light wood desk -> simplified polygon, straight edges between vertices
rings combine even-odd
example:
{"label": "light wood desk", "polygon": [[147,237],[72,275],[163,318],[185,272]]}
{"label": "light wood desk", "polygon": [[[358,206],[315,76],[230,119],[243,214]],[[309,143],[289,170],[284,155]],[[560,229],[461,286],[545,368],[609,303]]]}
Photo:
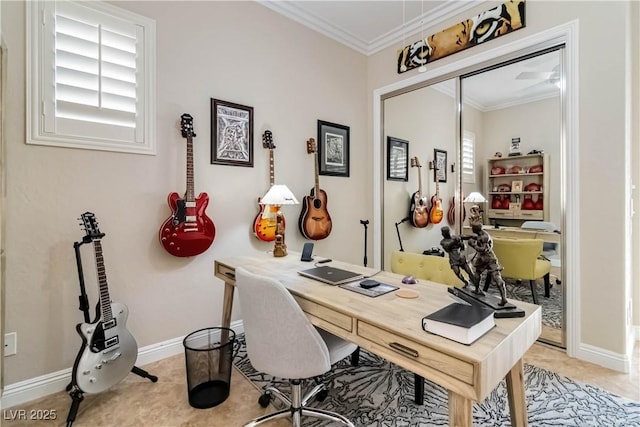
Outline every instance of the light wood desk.
{"label": "light wood desk", "polygon": [[[553,232],[548,232],[539,230],[525,229],[518,227],[507,227],[501,226],[498,228],[486,224],[482,229],[493,237],[503,238],[540,239],[549,243],[561,243],[561,234]],[[473,234],[470,226],[463,226],[463,233],[467,235]]]}
{"label": "light wood desk", "polygon": [[[266,253],[254,256],[225,258],[215,261],[215,276],[225,282],[222,322],[223,327],[230,327],[235,280],[235,269],[241,266],[254,273],[277,278],[286,286],[315,325],[357,344],[361,347],[391,362],[442,386],[448,390],[449,426],[472,426],[472,402],[485,399],[502,379],[506,379],[512,426],[527,426],[527,416],[523,377],[523,356],[541,334],[541,310],[539,306],[516,301],[512,301],[525,310],[525,318],[496,319],[496,327],[470,346],[465,345],[422,331],[421,320],[424,316],[453,302],[448,295],[447,286],[422,280],[417,285],[402,285],[400,275],[384,272],[375,275],[376,280],[419,292],[417,299],[400,299],[393,292],[374,298],[302,277],[296,272],[313,267],[313,263],[301,263],[299,254],[290,252],[287,257],[276,258]],[[330,265],[369,275],[376,273],[374,269],[333,261]]]}

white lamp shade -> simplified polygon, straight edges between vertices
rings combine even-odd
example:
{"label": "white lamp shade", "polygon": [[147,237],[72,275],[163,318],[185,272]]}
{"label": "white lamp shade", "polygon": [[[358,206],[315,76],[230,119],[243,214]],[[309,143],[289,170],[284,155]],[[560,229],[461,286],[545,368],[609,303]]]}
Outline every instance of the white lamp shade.
{"label": "white lamp shade", "polygon": [[274,184],[268,191],[260,200],[260,204],[267,205],[279,205],[300,204],[296,198],[286,185],[282,185]]}
{"label": "white lamp shade", "polygon": [[464,202],[476,203],[480,203],[487,202],[485,198],[481,193],[477,192],[471,192],[464,200]]}

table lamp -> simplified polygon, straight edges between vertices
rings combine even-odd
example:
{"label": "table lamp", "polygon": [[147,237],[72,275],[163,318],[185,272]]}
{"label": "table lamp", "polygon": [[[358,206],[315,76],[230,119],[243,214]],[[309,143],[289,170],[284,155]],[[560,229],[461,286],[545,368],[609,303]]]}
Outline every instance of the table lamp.
{"label": "table lamp", "polygon": [[282,257],[287,255],[285,240],[285,229],[284,216],[280,208],[283,205],[288,205],[299,204],[298,201],[286,185],[274,184],[262,198],[259,203],[265,205],[270,205],[276,207],[276,235],[275,244],[273,252],[274,257]]}
{"label": "table lamp", "polygon": [[485,197],[481,193],[477,192],[472,192],[464,199],[464,203],[467,203],[478,206],[480,214],[482,215],[482,223],[485,223],[484,218],[485,212],[484,205],[487,201]]}

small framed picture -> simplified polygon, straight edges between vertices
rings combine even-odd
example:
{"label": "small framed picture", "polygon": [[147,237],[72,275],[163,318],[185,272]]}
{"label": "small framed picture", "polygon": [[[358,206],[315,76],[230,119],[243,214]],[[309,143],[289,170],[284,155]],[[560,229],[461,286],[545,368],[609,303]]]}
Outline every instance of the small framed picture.
{"label": "small framed picture", "polygon": [[349,163],[350,159],[349,152],[349,141],[350,127],[320,120],[317,123],[318,141],[318,152],[319,174],[332,176],[349,177]]}
{"label": "small framed picture", "polygon": [[434,159],[433,163],[434,175],[434,182],[447,182],[447,152],[443,150],[438,149],[434,149]]}
{"label": "small framed picture", "polygon": [[239,166],[253,167],[253,107],[245,106],[211,98],[211,121],[212,125],[211,138],[211,164],[219,164]]}
{"label": "small framed picture", "polygon": [[522,192],[523,190],[523,181],[519,180],[515,181],[512,181],[511,186],[511,192],[517,193],[518,192]]}
{"label": "small framed picture", "polygon": [[389,136],[387,138],[387,180],[394,181],[408,181],[408,141]]}
{"label": "small framed picture", "polygon": [[513,211],[517,211],[521,210],[521,203],[519,202],[510,202],[509,205],[509,210]]}

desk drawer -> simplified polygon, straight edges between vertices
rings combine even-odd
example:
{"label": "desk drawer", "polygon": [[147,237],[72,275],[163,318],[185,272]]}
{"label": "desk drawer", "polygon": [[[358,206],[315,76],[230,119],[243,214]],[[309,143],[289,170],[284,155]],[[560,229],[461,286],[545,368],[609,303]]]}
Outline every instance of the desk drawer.
{"label": "desk drawer", "polygon": [[235,283],[235,269],[229,267],[225,265],[218,262],[216,262],[215,267],[216,268],[215,275],[219,278],[225,281],[227,281],[231,280]]}
{"label": "desk drawer", "polygon": [[319,319],[320,320],[325,321],[342,329],[348,332],[352,332],[353,329],[352,324],[352,318],[349,316],[298,296],[294,295],[295,299],[304,312]]}
{"label": "desk drawer", "polygon": [[489,209],[487,216],[490,218],[513,218],[514,216],[514,212],[509,210],[503,209]]}
{"label": "desk drawer", "polygon": [[407,358],[415,361],[449,376],[457,379],[471,385],[474,385],[474,366],[473,364],[442,353],[407,339],[397,336],[390,332],[362,321],[358,321],[357,331],[357,335],[372,342],[374,346],[379,346],[388,351],[390,350],[398,355],[398,359]]}

